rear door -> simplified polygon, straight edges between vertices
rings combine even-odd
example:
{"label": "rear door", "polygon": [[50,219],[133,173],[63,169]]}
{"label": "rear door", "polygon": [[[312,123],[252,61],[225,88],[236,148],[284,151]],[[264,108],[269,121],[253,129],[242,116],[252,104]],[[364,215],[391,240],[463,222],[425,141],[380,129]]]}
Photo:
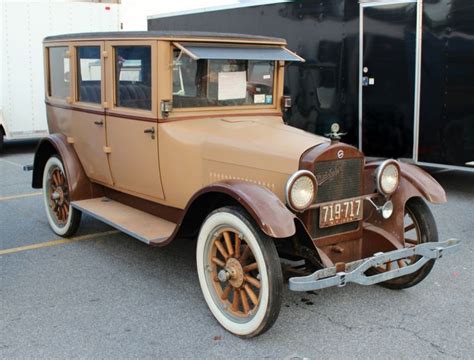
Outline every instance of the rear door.
{"label": "rear door", "polygon": [[112,185],[113,183],[108,162],[106,140],[105,113],[104,105],[105,99],[104,62],[103,57],[104,41],[95,41],[91,42],[81,42],[73,43],[72,67],[76,70],[72,72],[75,77],[73,93],[73,109],[74,113],[70,131],[74,141],[73,145],[88,177],[95,181],[107,185]]}
{"label": "rear door", "polygon": [[158,79],[157,68],[157,46],[156,41],[147,41],[142,42],[134,41],[111,41],[106,43],[107,63],[107,92],[108,106],[106,120],[106,129],[109,154],[109,162],[116,189],[122,191],[146,198],[159,199],[164,198],[160,174],[158,151],[157,83]]}
{"label": "rear door", "polygon": [[418,84],[417,65],[419,61],[417,19],[418,5],[416,0],[390,1],[366,2],[360,4],[360,76],[359,122],[360,126],[360,145],[366,156],[405,158],[413,158],[414,146],[415,123],[418,115]]}

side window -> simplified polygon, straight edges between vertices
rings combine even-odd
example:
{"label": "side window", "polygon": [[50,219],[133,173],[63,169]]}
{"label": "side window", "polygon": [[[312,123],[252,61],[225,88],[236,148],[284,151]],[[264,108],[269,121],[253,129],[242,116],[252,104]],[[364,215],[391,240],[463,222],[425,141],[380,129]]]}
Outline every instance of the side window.
{"label": "side window", "polygon": [[101,104],[101,69],[100,46],[82,46],[76,48],[77,58],[77,100],[83,102],[94,103]]}
{"label": "side window", "polygon": [[115,48],[115,76],[116,106],[122,107],[151,110],[151,48],[148,46],[119,46]]}
{"label": "side window", "polygon": [[68,47],[51,47],[48,49],[49,53],[49,76],[50,74],[49,83],[49,96],[58,98],[65,99],[70,95],[70,60],[67,55]]}

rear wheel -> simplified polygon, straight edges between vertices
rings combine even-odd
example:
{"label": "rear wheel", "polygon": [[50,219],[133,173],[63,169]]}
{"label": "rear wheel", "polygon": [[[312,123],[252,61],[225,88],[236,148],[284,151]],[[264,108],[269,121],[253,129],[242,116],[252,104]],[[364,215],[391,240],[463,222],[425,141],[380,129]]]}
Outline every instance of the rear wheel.
{"label": "rear wheel", "polygon": [[203,223],[199,234],[197,246],[197,266],[200,284],[205,299],[211,311],[220,324],[231,333],[243,337],[252,337],[267,331],[277,319],[280,310],[283,279],[281,267],[277,251],[272,239],[262,232],[242,209],[235,207],[225,207],[212,212]]}
{"label": "rear wheel", "polygon": [[[432,214],[426,203],[420,198],[412,198],[405,205],[404,231],[405,237],[405,247],[412,247],[422,243],[431,242],[438,242],[438,234],[436,224]],[[431,260],[415,273],[381,283],[380,285],[392,289],[402,289],[411,287],[417,284],[426,278],[430,272],[434,264],[435,260]],[[408,258],[399,260],[396,262],[384,265],[386,270],[395,266],[402,267],[413,264],[422,257],[415,255]]]}
{"label": "rear wheel", "polygon": [[54,155],[48,159],[44,169],[43,178],[43,196],[46,213],[49,223],[53,231],[58,235],[65,237],[73,235],[77,231],[81,217],[81,212],[73,208],[71,204],[68,183],[62,162],[58,156]]}

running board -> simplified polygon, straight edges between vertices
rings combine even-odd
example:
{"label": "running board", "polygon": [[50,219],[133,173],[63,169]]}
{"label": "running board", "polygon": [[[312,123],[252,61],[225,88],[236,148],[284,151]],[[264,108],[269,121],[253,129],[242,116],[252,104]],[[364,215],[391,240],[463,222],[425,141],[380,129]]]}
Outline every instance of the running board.
{"label": "running board", "polygon": [[137,239],[151,245],[158,245],[166,241],[172,234],[176,228],[176,224],[158,217],[105,197],[97,198],[71,202],[73,207]]}

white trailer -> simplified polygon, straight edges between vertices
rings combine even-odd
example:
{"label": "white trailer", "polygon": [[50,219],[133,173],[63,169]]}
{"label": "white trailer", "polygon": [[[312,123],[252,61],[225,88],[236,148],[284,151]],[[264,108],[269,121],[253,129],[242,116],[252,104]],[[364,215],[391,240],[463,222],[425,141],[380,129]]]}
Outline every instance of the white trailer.
{"label": "white trailer", "polygon": [[44,100],[43,56],[42,41],[45,36],[69,33],[103,31],[117,31],[121,28],[119,11],[120,4],[108,2],[101,3],[85,1],[37,0],[33,1],[3,0],[0,3],[0,152],[3,144],[3,139],[17,139],[41,137],[47,134],[47,125]]}

